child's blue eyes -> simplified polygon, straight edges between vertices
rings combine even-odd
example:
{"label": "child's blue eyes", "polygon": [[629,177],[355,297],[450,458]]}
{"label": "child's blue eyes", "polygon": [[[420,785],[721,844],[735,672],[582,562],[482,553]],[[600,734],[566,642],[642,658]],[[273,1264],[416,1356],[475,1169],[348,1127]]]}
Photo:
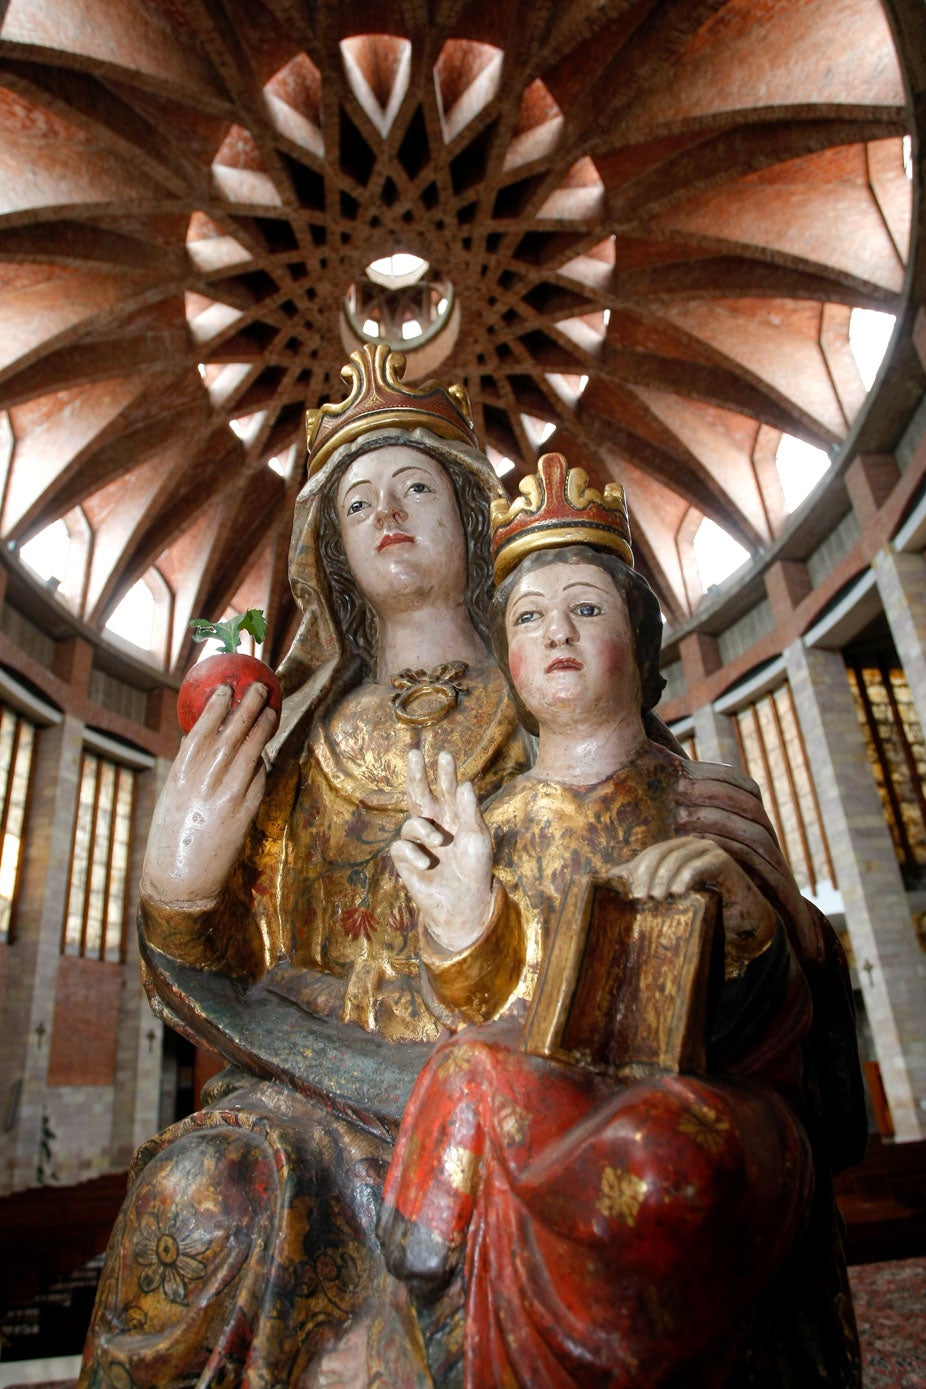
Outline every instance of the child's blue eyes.
{"label": "child's blue eyes", "polygon": [[[570,608],[570,615],[586,618],[591,618],[603,614],[603,608],[598,604],[591,602],[582,602]],[[538,610],[522,610],[514,620],[513,625],[525,625],[540,619],[543,615]]]}

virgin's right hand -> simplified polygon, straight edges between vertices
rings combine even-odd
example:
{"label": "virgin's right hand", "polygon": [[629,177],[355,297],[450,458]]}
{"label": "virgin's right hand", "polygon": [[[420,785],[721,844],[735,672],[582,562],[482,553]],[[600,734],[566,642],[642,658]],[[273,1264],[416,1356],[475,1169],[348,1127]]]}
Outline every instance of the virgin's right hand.
{"label": "virgin's right hand", "polygon": [[191,911],[205,911],[219,902],[263,795],[267,776],[261,754],[275,727],[276,715],[266,706],[267,690],[261,683],[249,687],[238,706],[230,712],[232,693],[227,685],[214,690],[202,714],[183,740],[161,794],[152,819],[141,879],[141,893],[145,899],[160,906]]}

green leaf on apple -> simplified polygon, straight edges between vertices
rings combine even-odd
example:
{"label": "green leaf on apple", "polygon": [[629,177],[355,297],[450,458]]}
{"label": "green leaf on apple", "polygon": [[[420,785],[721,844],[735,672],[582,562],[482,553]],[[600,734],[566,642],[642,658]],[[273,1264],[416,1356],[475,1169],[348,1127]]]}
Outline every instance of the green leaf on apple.
{"label": "green leaf on apple", "polygon": [[193,633],[193,642],[202,642],[212,639],[222,642],[221,651],[225,653],[237,652],[243,631],[250,634],[258,644],[262,643],[266,635],[267,623],[262,609],[252,608],[242,614],[238,614],[224,621],[214,623],[202,618],[192,619],[188,625]]}

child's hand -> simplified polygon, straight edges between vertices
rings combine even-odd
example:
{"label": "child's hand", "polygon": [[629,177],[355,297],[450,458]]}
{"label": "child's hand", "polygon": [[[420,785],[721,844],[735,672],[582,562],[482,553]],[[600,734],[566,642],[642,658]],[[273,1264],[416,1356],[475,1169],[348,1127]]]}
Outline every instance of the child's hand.
{"label": "child's hand", "polygon": [[619,875],[633,897],[661,900],[699,888],[713,889],[722,897],[724,931],[730,960],[747,960],[758,954],[773,937],[778,920],[770,904],[732,856],[711,840],[697,836],[685,836],[650,846],[621,868]]}
{"label": "child's hand", "polygon": [[453,955],[477,942],[492,917],[492,843],[471,782],[458,783],[454,757],[448,752],[439,753],[436,786],[431,789],[422,753],[413,749],[408,756],[407,786],[409,813],[398,840],[390,847],[393,860],[405,886],[418,907],[434,942]]}

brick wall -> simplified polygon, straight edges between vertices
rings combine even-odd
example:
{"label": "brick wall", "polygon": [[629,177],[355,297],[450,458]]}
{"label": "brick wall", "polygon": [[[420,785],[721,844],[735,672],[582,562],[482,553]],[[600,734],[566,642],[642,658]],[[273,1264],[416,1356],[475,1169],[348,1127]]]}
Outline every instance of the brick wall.
{"label": "brick wall", "polygon": [[117,1049],[120,994],[122,986],[122,967],[118,964],[66,956],[59,962],[47,1081],[48,1086],[112,1086],[114,1079]]}

